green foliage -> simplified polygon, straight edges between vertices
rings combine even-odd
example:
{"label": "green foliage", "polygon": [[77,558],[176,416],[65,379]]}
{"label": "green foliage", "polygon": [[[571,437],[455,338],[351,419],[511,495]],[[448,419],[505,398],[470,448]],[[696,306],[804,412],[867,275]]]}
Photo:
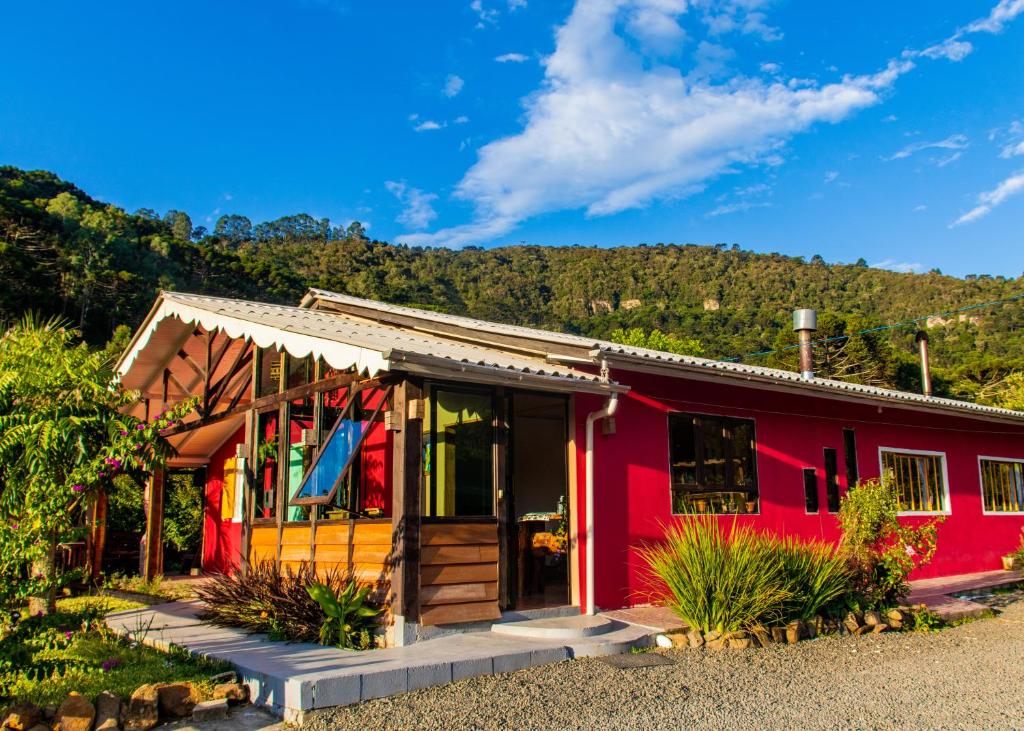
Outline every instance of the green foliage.
{"label": "green foliage", "polygon": [[909,592],[908,576],[915,568],[931,561],[936,549],[937,529],[943,518],[932,519],[915,526],[901,524],[898,518],[898,500],[887,479],[876,480],[861,483],[850,489],[842,499],[838,516],[842,531],[841,549],[850,568],[852,599],[861,609],[883,609],[897,605]]}
{"label": "green foliage", "polygon": [[[289,568],[282,572],[275,561],[258,561],[250,564],[247,574],[216,575],[196,590],[196,595],[206,606],[205,618],[216,624],[242,628],[250,631],[267,633],[272,638],[292,641],[336,643],[354,642],[357,647],[365,635],[368,644],[373,621],[379,611],[365,604],[370,590],[364,591],[342,571],[314,572],[311,564],[303,561],[295,571]],[[329,593],[337,599],[341,608],[341,620],[327,612],[308,589],[315,584],[325,588],[315,590],[318,597]]]}
{"label": "green foliage", "polygon": [[843,600],[848,589],[848,574],[843,558],[828,544],[779,537],[734,523],[727,532],[712,516],[698,516],[668,527],[662,543],[640,547],[640,554],[650,572],[654,594],[691,627],[706,632],[715,630],[726,632],[797,619],[807,619],[831,609]]}
{"label": "green foliage", "polygon": [[192,472],[169,474],[165,503],[165,512],[163,528],[163,540],[182,552],[192,552],[198,549],[203,525],[202,494],[202,486]]}
{"label": "green foliage", "polygon": [[980,401],[995,406],[1003,408],[1024,411],[1024,371],[1015,371],[993,384],[985,391],[980,394]]}
{"label": "green foliage", "polygon": [[30,616],[23,611],[17,621],[0,628],[0,694],[42,705],[61,702],[73,690],[93,701],[102,690],[108,690],[127,698],[140,684],[158,682],[193,681],[204,698],[213,692],[207,678],[228,668],[225,664],[194,657],[182,651],[166,653],[141,645],[136,641],[116,636],[103,623],[103,616],[109,612],[140,608],[140,604],[102,597],[78,597],[57,601],[57,612],[46,616]]}
{"label": "green foliage", "polygon": [[679,337],[664,333],[657,328],[647,333],[643,328],[637,327],[627,329],[617,328],[611,332],[610,338],[612,342],[635,347],[687,355],[699,356],[703,354],[703,348],[699,340],[693,338]]}
{"label": "green foliage", "polygon": [[375,626],[375,619],[381,613],[380,609],[366,604],[366,600],[371,590],[370,586],[359,586],[355,581],[350,581],[339,591],[324,583],[313,581],[306,586],[307,592],[320,606],[325,616],[320,632],[319,639],[322,644],[351,649],[368,649],[372,644],[372,631]]}
{"label": "green foliage", "polygon": [[143,487],[133,476],[126,474],[121,474],[113,477],[106,490],[108,500],[107,531],[143,533],[145,524],[145,514],[143,502]]}
{"label": "green foliage", "polygon": [[135,399],[134,395],[115,386],[110,361],[78,340],[77,332],[65,328],[57,321],[40,322],[28,315],[0,337],[0,598],[39,596],[42,610],[52,609],[56,589],[73,578],[59,573],[54,559],[58,544],[79,538],[88,501],[118,473],[129,469],[146,470],[165,461],[170,449],[159,432],[190,411],[193,403],[186,403],[148,423],[118,412]]}
{"label": "green foliage", "polygon": [[909,631],[918,632],[932,632],[937,631],[942,628],[945,624],[940,616],[930,610],[926,605],[922,604],[912,608],[909,613],[909,619],[905,629]]}
{"label": "green foliage", "polygon": [[[616,247],[513,246],[493,249],[395,246],[368,239],[357,222],[344,229],[302,213],[255,225],[243,216],[225,214],[209,236],[197,230],[187,237],[185,217],[179,212],[130,214],[96,200],[50,173],[0,166],[0,277],[19,286],[0,289],[0,317],[14,318],[33,308],[80,323],[89,343],[102,344],[119,324],[138,325],[160,288],[294,304],[309,286],[434,310],[609,339],[613,332],[639,330],[647,347],[675,348],[672,338],[713,358],[730,357],[793,344],[790,315],[794,307],[809,306],[819,309],[820,336],[839,338],[815,349],[820,372],[833,377],[916,390],[920,386],[911,328],[852,336],[858,330],[1019,294],[1024,280],[985,276],[949,277],[939,273],[901,274],[854,264],[830,264],[777,254],[757,254],[734,247],[666,244]],[[1013,370],[1024,370],[1024,308],[1018,303],[929,321],[935,394],[983,400]],[[751,357],[748,362],[794,368],[796,352],[785,351],[772,357]],[[671,340],[656,345],[648,340],[656,331]]]}

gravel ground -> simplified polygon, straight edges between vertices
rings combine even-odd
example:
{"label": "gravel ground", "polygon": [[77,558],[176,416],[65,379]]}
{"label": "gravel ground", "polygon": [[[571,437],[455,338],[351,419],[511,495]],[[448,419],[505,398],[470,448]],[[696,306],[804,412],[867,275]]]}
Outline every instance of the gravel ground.
{"label": "gravel ground", "polygon": [[832,637],[764,650],[729,650],[718,652],[675,650],[666,652],[675,665],[620,670],[593,659],[574,660],[500,676],[484,677],[320,713],[302,727],[310,731],[349,729],[596,729],[603,731],[692,727],[736,729],[913,728],[1024,728],[1024,600],[1005,607],[998,617],[980,620],[934,633],[868,635],[863,637]]}

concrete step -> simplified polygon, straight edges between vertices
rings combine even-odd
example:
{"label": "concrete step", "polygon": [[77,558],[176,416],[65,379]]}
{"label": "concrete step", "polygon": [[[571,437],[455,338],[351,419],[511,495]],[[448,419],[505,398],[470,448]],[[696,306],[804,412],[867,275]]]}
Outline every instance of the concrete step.
{"label": "concrete step", "polygon": [[591,637],[612,632],[625,626],[607,618],[599,616],[577,615],[564,617],[553,617],[516,622],[495,623],[491,628],[492,633],[518,637],[557,640],[571,640]]}

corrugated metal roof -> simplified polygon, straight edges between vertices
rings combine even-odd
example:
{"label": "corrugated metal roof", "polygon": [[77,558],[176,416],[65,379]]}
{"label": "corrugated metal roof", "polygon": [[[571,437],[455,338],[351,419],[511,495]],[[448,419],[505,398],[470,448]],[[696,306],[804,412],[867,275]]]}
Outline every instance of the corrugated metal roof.
{"label": "corrugated metal roof", "polygon": [[822,378],[803,379],[797,372],[632,347],[607,341],[528,327],[489,322],[463,316],[446,314],[385,303],[312,288],[303,299],[302,306],[308,307],[317,299],[349,307],[376,311],[383,315],[420,319],[426,327],[432,322],[440,322],[462,329],[467,333],[480,332],[575,347],[587,352],[595,364],[604,358],[612,361],[615,367],[629,370],[630,365],[654,365],[677,371],[720,375],[724,378],[749,380],[754,379],[814,392],[841,394],[858,399],[882,401],[967,415],[1024,421],[1024,413],[974,403],[876,387]]}
{"label": "corrugated metal roof", "polygon": [[[302,336],[293,354],[303,356],[310,352],[322,353],[335,368],[370,363],[370,372],[387,369],[410,370],[435,366],[458,372],[470,372],[540,385],[546,380],[588,391],[606,391],[617,386],[603,381],[599,376],[537,358],[524,357],[497,349],[429,335],[382,323],[367,322],[341,313],[193,294],[163,292],[156,307],[119,364],[121,374],[130,369],[136,355],[145,345],[160,320],[170,316],[201,324],[208,330],[221,327],[232,337],[252,338],[265,348],[270,341],[291,351],[288,334]],[[354,350],[328,357],[332,352],[324,343],[342,344],[350,349],[361,349],[361,356]],[[377,357],[366,357],[372,351]],[[342,358],[353,363],[341,363]]]}

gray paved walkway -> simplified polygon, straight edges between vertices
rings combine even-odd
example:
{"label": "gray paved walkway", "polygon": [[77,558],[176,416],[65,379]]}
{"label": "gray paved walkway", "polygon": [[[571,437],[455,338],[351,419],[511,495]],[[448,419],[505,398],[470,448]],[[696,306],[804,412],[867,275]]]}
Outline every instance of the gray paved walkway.
{"label": "gray paved walkway", "polygon": [[964,593],[989,589],[1024,582],[1024,574],[1017,571],[994,570],[953,576],[911,581],[911,590],[908,596],[908,604],[924,604],[931,610],[947,621],[952,621],[966,617],[976,617],[986,615],[990,610],[988,606],[952,595],[956,593]]}
{"label": "gray paved walkway", "polygon": [[348,704],[442,684],[475,676],[509,672],[575,657],[627,652],[633,646],[650,644],[651,629],[628,625],[607,634],[576,640],[542,640],[479,632],[450,635],[402,647],[360,652],[342,650],[313,644],[272,642],[263,635],[248,634],[238,629],[211,626],[198,620],[199,602],[190,601],[158,605],[109,615],[106,623],[118,632],[133,634],[147,644],[164,648],[172,644],[234,664],[244,682],[249,685],[254,704],[266,706],[287,721],[298,723],[309,710]]}

